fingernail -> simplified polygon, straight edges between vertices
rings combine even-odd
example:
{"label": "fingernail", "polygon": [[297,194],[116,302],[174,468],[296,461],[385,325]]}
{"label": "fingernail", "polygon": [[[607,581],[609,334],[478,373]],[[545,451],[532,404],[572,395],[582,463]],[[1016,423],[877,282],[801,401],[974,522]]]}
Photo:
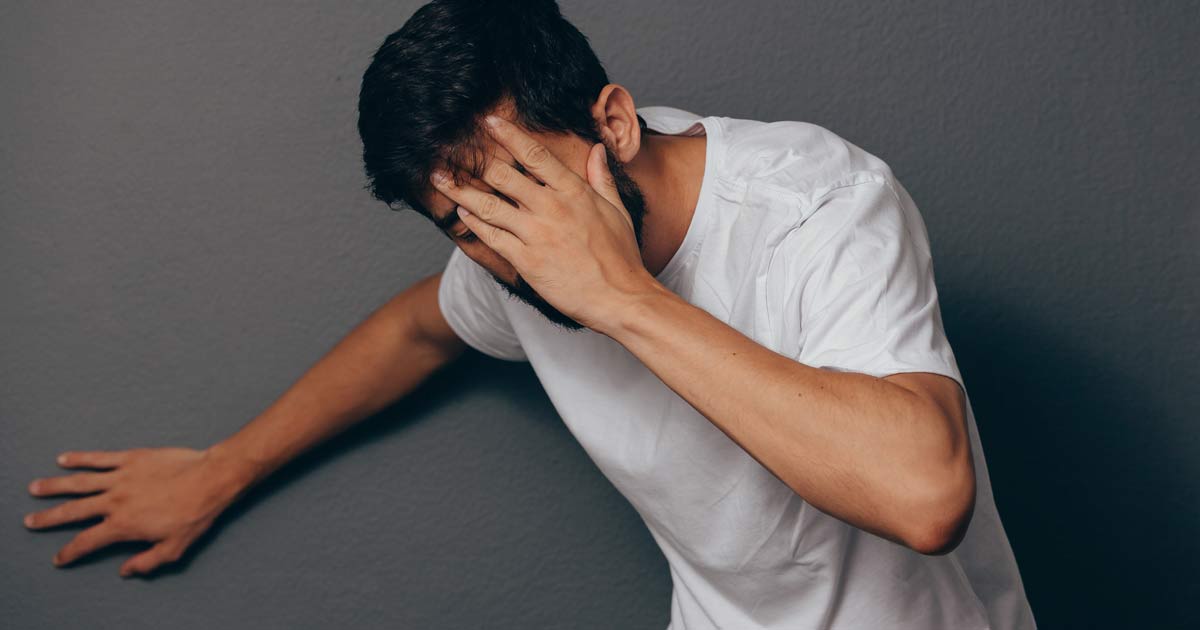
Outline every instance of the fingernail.
{"label": "fingernail", "polygon": [[65,464],[66,462],[66,455],[64,454],[60,454],[57,458],[57,462],[60,464]]}
{"label": "fingernail", "polygon": [[485,122],[489,128],[493,128],[497,127],[499,123],[500,119],[498,116],[493,115],[489,115],[485,117]]}
{"label": "fingernail", "polygon": [[55,566],[59,566],[62,564],[60,555],[55,555],[53,559],[52,558],[52,562]]}
{"label": "fingernail", "polygon": [[432,178],[435,184],[443,185],[447,183],[448,179],[447,175],[443,170],[439,169],[435,169],[432,174]]}
{"label": "fingernail", "polygon": [[33,493],[37,493],[41,485],[39,480],[35,480],[30,483],[29,487],[29,491]]}
{"label": "fingernail", "polygon": [[32,527],[34,519],[32,514],[25,516],[23,520],[24,524],[28,527]]}
{"label": "fingernail", "polygon": [[461,206],[457,206],[456,210],[459,216],[463,217],[467,216],[471,214],[467,209]]}

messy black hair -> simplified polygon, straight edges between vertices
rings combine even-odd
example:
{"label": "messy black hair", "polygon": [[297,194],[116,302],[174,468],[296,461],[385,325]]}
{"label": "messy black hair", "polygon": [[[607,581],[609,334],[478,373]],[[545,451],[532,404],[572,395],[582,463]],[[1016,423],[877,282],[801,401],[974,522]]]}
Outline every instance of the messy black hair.
{"label": "messy black hair", "polygon": [[429,188],[429,177],[438,160],[445,160],[460,181],[468,173],[480,178],[482,166],[482,116],[507,100],[514,106],[516,123],[533,132],[572,133],[593,144],[602,141],[590,108],[609,78],[584,35],[562,16],[555,0],[434,0],[418,9],[401,28],[386,38],[363,75],[360,93],[358,129],[363,143],[363,160],[371,195],[395,209],[400,203],[432,218],[419,199]]}

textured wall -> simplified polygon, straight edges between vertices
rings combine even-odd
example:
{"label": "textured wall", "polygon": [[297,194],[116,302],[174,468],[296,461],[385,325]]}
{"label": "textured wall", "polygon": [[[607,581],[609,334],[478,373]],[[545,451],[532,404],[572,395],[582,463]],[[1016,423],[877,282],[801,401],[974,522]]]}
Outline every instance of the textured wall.
{"label": "textured wall", "polygon": [[[288,467],[235,507],[184,561],[153,579],[119,580],[116,567],[141,545],[120,545],[60,571],[49,558],[81,528],[31,534],[20,525],[21,514],[51,504],[26,495],[28,480],[56,472],[52,457],[60,450],[170,445],[206,446],[250,420],[377,304],[443,265],[452,245],[417,215],[390,213],[365,194],[355,125],[357,88],[370,54],[417,7],[417,2],[155,2],[91,3],[5,0],[0,6],[0,466],[1,616],[13,627],[236,628],[374,627],[665,627],[670,584],[665,562],[634,512],[598,472],[561,424],[529,368],[472,354],[407,399]],[[640,104],[668,104],[705,114],[820,123],[888,161],[922,209],[930,233],[946,326],[974,402],[998,502],[1039,621],[1044,628],[1181,626],[1200,592],[1198,379],[1198,88],[1195,2],[1083,2],[743,3],[564,1],[564,12],[588,34],[614,80],[630,88]]]}

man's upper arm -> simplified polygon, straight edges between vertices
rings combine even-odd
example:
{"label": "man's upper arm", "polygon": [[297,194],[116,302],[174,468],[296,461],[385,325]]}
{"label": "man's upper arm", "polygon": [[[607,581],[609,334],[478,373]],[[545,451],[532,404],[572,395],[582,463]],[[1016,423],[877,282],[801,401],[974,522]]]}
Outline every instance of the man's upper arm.
{"label": "man's upper arm", "polygon": [[444,324],[465,343],[478,351],[498,359],[513,361],[527,361],[520,341],[509,319],[506,294],[489,272],[456,247],[453,251],[440,277],[436,293],[436,300],[442,320],[431,323],[435,331]]}
{"label": "man's upper arm", "polygon": [[942,324],[927,235],[922,219],[906,195],[898,195],[887,179],[841,187],[819,199],[819,206],[802,230],[798,230],[790,252],[796,257],[800,312],[790,315],[798,319],[801,333],[795,359],[810,366],[861,372],[880,377],[903,373],[935,373],[961,384],[962,379]]}
{"label": "man's upper arm", "polygon": [[441,349],[446,356],[454,357],[461,353],[468,346],[450,326],[443,315],[438,303],[438,294],[443,272],[438,272],[418,282],[412,289],[412,311],[414,329],[421,339]]}

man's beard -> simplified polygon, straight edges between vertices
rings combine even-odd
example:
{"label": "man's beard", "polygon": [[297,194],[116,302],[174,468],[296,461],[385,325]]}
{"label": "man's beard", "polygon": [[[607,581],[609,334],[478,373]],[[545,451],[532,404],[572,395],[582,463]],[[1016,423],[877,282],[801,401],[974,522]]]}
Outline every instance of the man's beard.
{"label": "man's beard", "polygon": [[[609,171],[613,176],[619,196],[631,219],[639,250],[642,246],[642,230],[643,218],[647,212],[643,196],[635,181],[625,171],[622,164],[609,149],[605,147]],[[493,278],[505,291],[536,309],[547,319],[563,328],[572,331],[578,331],[586,327],[564,314],[541,297],[518,273],[516,277],[516,287],[507,284],[493,274]]]}

